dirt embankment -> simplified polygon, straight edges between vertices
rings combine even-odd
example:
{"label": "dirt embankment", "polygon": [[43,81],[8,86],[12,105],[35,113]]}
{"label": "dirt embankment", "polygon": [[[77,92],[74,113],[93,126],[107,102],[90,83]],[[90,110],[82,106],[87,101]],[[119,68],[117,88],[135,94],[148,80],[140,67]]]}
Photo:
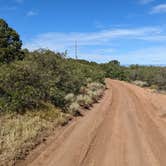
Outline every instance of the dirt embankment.
{"label": "dirt embankment", "polygon": [[111,80],[107,80],[107,85],[108,89],[103,99],[97,104],[94,107],[87,115],[73,122],[62,131],[56,139],[52,139],[52,141],[34,157],[28,157],[26,161],[21,165],[36,166],[165,166],[166,164],[166,120],[164,116],[166,105],[166,96],[158,94],[154,94],[137,86],[118,81]]}

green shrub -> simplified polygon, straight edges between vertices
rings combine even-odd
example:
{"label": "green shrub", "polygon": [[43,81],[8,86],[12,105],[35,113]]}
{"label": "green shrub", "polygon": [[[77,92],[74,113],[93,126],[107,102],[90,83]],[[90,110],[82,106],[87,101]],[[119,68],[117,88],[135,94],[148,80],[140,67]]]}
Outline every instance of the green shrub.
{"label": "green shrub", "polygon": [[124,67],[119,64],[121,63],[116,60],[112,60],[114,61],[107,62],[109,63],[101,64],[101,68],[105,71],[105,77],[115,79],[124,80],[128,80],[128,74],[126,69],[125,71],[125,67]]}

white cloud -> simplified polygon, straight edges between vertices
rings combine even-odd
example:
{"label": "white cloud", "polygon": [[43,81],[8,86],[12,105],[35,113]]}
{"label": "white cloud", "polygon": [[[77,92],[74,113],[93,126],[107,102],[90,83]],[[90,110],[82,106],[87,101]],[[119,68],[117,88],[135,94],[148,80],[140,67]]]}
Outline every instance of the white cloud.
{"label": "white cloud", "polygon": [[166,35],[156,35],[152,36],[141,37],[139,38],[146,41],[157,42],[165,42],[166,40]]}
{"label": "white cloud", "polygon": [[154,36],[160,35],[161,31],[161,29],[157,27],[145,27],[145,28],[125,29],[113,29],[95,32],[87,33],[77,33],[73,32],[69,33],[61,33],[53,32],[42,34],[39,35],[30,40],[26,43],[25,42],[25,47],[26,47],[32,50],[39,48],[48,48],[53,50],[62,49],[72,46],[75,40],[78,40],[80,46],[104,45],[108,45],[110,44],[112,40],[121,39],[129,39],[146,40],[149,36],[153,37]]}
{"label": "white cloud", "polygon": [[155,47],[150,47],[142,49],[134,50],[136,51],[131,51],[122,55],[115,56],[116,58],[117,59],[123,63],[124,64],[136,64],[157,65],[164,64],[166,61],[166,46],[155,46],[157,47],[153,46]]}
{"label": "white cloud", "polygon": [[125,65],[132,64],[152,65],[160,65],[165,63],[166,61],[166,46],[158,46],[154,47],[148,47],[141,49],[136,49],[133,51],[129,51],[125,53],[120,53],[120,54],[115,51],[116,52],[113,52],[110,50],[105,49],[105,52],[103,52],[99,50],[97,50],[89,52],[80,52],[79,54],[79,58],[81,59],[85,59],[91,61],[95,61],[100,63],[104,63],[115,59],[121,62],[121,64]]}
{"label": "white cloud", "polygon": [[32,11],[28,11],[26,15],[29,16],[33,16],[38,15],[38,12],[34,11],[30,10]]}
{"label": "white cloud", "polygon": [[140,3],[143,4],[147,4],[152,2],[156,0],[140,0]]}
{"label": "white cloud", "polygon": [[[123,64],[140,63],[148,64],[149,63],[160,63],[166,61],[166,55],[164,55],[166,52],[166,47],[150,48],[146,48],[148,43],[152,43],[155,45],[159,44],[164,44],[166,41],[166,30],[161,27],[140,27],[142,28],[120,29],[112,29],[95,32],[84,33],[72,32],[68,33],[64,33],[52,32],[38,35],[26,42],[25,42],[24,48],[29,48],[27,49],[33,50],[41,48],[47,48],[56,51],[63,51],[67,49],[70,57],[73,57],[74,53],[74,41],[78,39],[78,50],[79,58],[86,59],[91,61],[104,62],[109,61],[113,59],[119,59]],[[135,46],[132,42],[138,41],[142,43],[147,43],[144,46],[146,45],[145,49],[140,50],[140,47]],[[126,41],[130,42],[132,46],[126,48],[122,45],[127,42]],[[121,55],[123,51],[126,55]],[[134,49],[136,51],[129,51]],[[132,48],[133,45],[135,48]],[[160,58],[161,55],[161,60]]]}
{"label": "white cloud", "polygon": [[151,14],[162,13],[166,13],[166,4],[161,4],[159,5],[158,5],[152,8],[151,13],[150,11]]}

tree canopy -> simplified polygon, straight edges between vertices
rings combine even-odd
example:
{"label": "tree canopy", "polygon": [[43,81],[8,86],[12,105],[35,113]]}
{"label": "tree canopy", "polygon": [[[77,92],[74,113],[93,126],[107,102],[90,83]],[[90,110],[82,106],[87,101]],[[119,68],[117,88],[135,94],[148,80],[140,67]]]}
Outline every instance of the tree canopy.
{"label": "tree canopy", "polygon": [[21,52],[22,41],[21,41],[18,33],[13,29],[9,27],[5,20],[1,19],[0,20],[0,63],[8,63],[12,61],[17,60],[23,59],[24,56],[23,52]]}

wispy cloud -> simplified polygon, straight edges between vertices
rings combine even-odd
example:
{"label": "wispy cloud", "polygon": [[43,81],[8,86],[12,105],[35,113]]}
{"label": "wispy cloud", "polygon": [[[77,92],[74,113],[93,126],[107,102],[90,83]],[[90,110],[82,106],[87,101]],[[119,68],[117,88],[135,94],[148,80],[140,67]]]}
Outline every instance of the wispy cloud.
{"label": "wispy cloud", "polygon": [[114,58],[119,60],[120,61],[124,63],[122,64],[142,64],[153,65],[158,64],[156,65],[164,64],[166,61],[166,53],[165,55],[166,50],[166,46],[156,46],[152,47],[153,46],[142,49],[137,49],[133,51],[130,51],[122,55],[119,55],[112,58]]}
{"label": "wispy cloud", "polygon": [[[73,57],[74,53],[74,41],[78,39],[79,54],[79,58],[86,59],[91,61],[104,62],[108,61],[112,59],[116,59],[120,60],[123,64],[132,63],[149,63],[149,59],[151,59],[150,63],[154,62],[155,63],[160,63],[160,55],[161,57],[161,63],[164,59],[166,62],[166,56],[164,55],[166,51],[165,47],[157,47],[159,42],[163,46],[166,41],[166,30],[161,27],[141,27],[139,28],[124,28],[111,29],[95,32],[86,33],[80,32],[81,33],[76,32],[64,33],[52,32],[38,35],[28,41],[24,43],[24,48],[29,48],[27,49],[33,50],[41,48],[45,48],[50,49],[56,51],[63,51],[67,49],[70,57]],[[125,50],[125,55],[122,55],[122,50],[125,49],[125,46],[122,46],[120,42],[127,43],[125,42],[130,41],[130,49],[126,52]],[[132,45],[132,41],[143,43],[145,48],[140,50],[137,46]],[[147,49],[147,43],[155,44]],[[131,48],[134,46],[136,48]]]}
{"label": "wispy cloud", "polygon": [[96,32],[86,33],[77,33],[73,32],[67,33],[63,33],[51,32],[43,34],[38,35],[29,41],[25,44],[25,47],[27,47],[30,49],[44,48],[48,48],[53,49],[53,50],[66,48],[71,46],[75,40],[78,40],[80,46],[105,45],[107,45],[111,43],[111,41],[118,39],[127,39],[146,40],[147,37],[150,41],[149,36],[156,38],[154,37],[156,36],[160,36],[162,30],[160,28],[156,27],[142,27],[144,28],[126,29],[113,29],[100,31]]}
{"label": "wispy cloud", "polygon": [[147,4],[152,2],[156,0],[140,0],[138,1],[142,4]]}
{"label": "wispy cloud", "polygon": [[17,7],[15,6],[1,6],[0,9],[0,11],[13,11],[17,9]]}
{"label": "wispy cloud", "polygon": [[38,15],[38,12],[36,11],[30,10],[32,11],[28,11],[26,15],[29,16],[34,16]]}
{"label": "wispy cloud", "polygon": [[24,0],[14,0],[12,1],[16,3],[10,3],[7,5],[3,4],[5,5],[0,5],[0,11],[6,12],[5,11],[9,12],[10,11],[14,11],[18,9],[18,4],[20,4],[24,2]]}
{"label": "wispy cloud", "polygon": [[153,14],[162,13],[166,13],[166,3],[164,4],[160,4],[156,6],[153,7],[150,13]]}
{"label": "wispy cloud", "polygon": [[166,50],[166,45],[164,46],[162,46],[146,47],[142,49],[134,49],[133,51],[129,51],[124,53],[119,53],[114,50],[113,51],[108,48],[109,49],[100,50],[96,49],[95,51],[83,51],[78,53],[80,59],[85,59],[91,61],[95,61],[101,63],[107,62],[115,59],[126,65],[130,64],[134,64],[151,65],[158,65],[163,64],[166,62],[166,58],[165,54]]}

